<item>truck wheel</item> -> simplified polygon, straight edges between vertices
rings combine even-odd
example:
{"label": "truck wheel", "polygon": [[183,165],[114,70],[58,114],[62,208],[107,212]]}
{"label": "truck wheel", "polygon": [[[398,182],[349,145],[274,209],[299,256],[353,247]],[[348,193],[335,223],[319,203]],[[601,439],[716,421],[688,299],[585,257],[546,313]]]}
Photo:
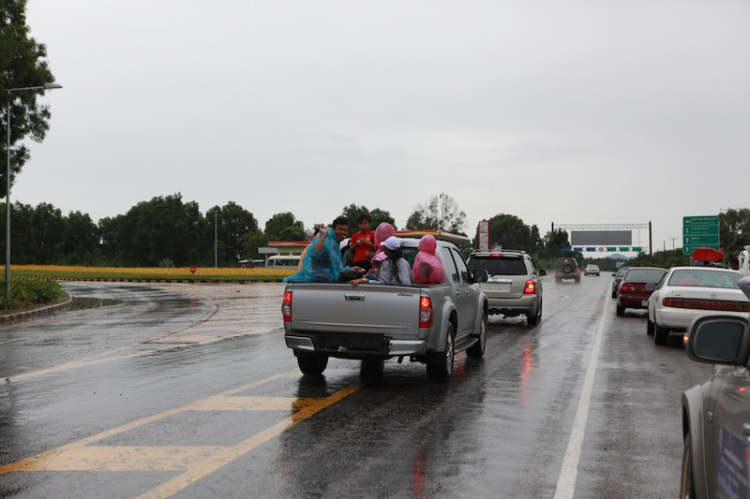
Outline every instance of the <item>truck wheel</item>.
{"label": "truck wheel", "polygon": [[318,376],[322,374],[327,366],[328,356],[323,354],[298,353],[297,356],[297,360],[300,371],[305,375]]}
{"label": "truck wheel", "polygon": [[467,356],[474,358],[480,358],[484,356],[486,344],[487,313],[484,313],[481,319],[479,327],[479,338],[477,342],[469,348],[466,351]]}
{"label": "truck wheel", "polygon": [[654,340],[656,345],[666,345],[668,341],[669,335],[669,330],[666,329],[658,325],[658,323],[654,323]]}
{"label": "truck wheel", "polygon": [[692,459],[692,452],[690,438],[690,432],[685,436],[684,445],[684,449],[682,463],[682,471],[680,497],[688,499],[696,499],[696,495],[694,479],[692,467],[693,466]]}
{"label": "truck wheel", "polygon": [[430,381],[437,382],[445,382],[449,381],[453,371],[455,353],[454,346],[454,328],[453,324],[449,324],[446,338],[445,351],[438,354],[434,360],[427,364],[427,374]]}

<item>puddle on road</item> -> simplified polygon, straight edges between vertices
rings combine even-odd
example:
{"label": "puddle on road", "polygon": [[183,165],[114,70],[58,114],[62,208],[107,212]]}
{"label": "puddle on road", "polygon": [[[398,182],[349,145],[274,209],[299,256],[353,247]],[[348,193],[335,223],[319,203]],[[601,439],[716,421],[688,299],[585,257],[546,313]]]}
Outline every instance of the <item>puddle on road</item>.
{"label": "puddle on road", "polygon": [[124,302],[121,300],[108,299],[90,298],[76,298],[74,297],[68,309],[71,310],[81,310],[85,309],[96,308],[119,305]]}

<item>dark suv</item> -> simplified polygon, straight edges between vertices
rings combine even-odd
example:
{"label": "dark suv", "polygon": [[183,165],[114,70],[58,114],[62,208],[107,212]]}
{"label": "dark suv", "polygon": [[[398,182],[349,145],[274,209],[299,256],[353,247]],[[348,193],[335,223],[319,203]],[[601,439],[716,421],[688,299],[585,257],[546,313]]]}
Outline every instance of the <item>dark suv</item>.
{"label": "dark suv", "polygon": [[558,283],[565,279],[574,279],[576,283],[580,283],[581,275],[578,263],[575,258],[569,257],[559,258],[556,263],[555,268],[555,281]]}
{"label": "dark suv", "polygon": [[546,270],[542,269],[537,270],[531,257],[524,250],[495,249],[487,251],[474,251],[466,263],[472,272],[478,269],[485,269],[489,276],[488,281],[480,283],[480,287],[488,299],[488,315],[500,314],[506,317],[526,316],[528,324],[533,326],[540,322],[542,315],[542,287],[541,276],[547,275]]}

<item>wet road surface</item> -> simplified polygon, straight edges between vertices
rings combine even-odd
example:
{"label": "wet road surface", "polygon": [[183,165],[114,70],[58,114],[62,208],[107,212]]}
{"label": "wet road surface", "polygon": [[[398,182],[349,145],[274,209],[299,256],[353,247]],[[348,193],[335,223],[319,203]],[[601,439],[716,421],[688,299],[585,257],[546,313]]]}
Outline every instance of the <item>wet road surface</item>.
{"label": "wet road surface", "polygon": [[279,306],[284,285],[136,285],[105,283],[64,283],[65,288],[76,297],[74,309],[0,329],[0,417],[0,497],[407,497],[612,498],[677,496],[682,446],[680,392],[708,378],[711,367],[688,361],[677,335],[668,347],[656,347],[645,331],[645,311],[630,311],[618,318],[610,294],[611,276],[585,277],[580,284],[544,280],[544,315],[540,325],[529,328],[521,318],[490,317],[486,358],[479,361],[458,355],[455,377],[445,386],[428,382],[423,364],[387,360],[380,375],[361,372],[359,362],[332,359],[322,378],[302,377],[291,351],[285,348]]}

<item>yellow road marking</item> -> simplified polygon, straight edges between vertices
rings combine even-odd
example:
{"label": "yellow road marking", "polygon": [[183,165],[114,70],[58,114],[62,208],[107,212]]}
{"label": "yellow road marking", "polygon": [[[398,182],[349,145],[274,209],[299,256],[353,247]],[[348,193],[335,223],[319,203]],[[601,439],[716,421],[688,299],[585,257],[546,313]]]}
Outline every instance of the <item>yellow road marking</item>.
{"label": "yellow road marking", "polygon": [[[362,387],[361,383],[350,385],[324,397],[293,397],[239,396],[235,395],[282,378],[297,376],[299,372],[295,369],[236,387],[219,394],[159,413],[10,464],[0,466],[0,475],[15,472],[46,471],[185,471],[179,475],[140,496],[143,499],[159,499],[168,497],[196,482],[327,407],[341,400]],[[113,446],[92,445],[103,440],[186,411],[209,411],[279,411],[291,414],[267,428],[235,445],[225,446]]]}

